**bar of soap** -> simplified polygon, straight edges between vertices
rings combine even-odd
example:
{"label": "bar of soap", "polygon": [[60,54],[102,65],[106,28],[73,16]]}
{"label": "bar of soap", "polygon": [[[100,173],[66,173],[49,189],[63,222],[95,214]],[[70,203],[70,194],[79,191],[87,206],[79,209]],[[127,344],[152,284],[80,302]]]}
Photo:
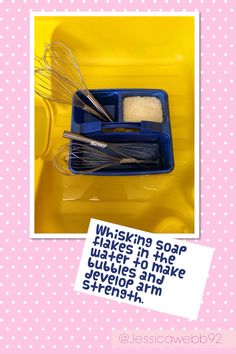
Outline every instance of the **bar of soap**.
{"label": "bar of soap", "polygon": [[143,96],[133,96],[124,98],[123,103],[123,120],[126,122],[131,122],[150,121],[163,123],[163,114],[162,105],[160,99],[155,97]]}

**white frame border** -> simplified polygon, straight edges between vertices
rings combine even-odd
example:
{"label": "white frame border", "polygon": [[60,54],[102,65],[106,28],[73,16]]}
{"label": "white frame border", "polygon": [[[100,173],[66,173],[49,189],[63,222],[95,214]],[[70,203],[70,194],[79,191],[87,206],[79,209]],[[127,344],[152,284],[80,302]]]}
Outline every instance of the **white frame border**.
{"label": "white frame border", "polygon": [[98,11],[67,11],[63,12],[59,11],[30,11],[30,95],[30,148],[29,152],[30,156],[30,239],[86,239],[86,233],[35,233],[35,200],[34,185],[35,181],[34,170],[34,120],[34,59],[34,24],[35,16],[67,16],[124,16],[179,16],[194,17],[194,233],[190,234],[185,233],[169,234],[154,233],[161,237],[165,237],[167,234],[169,238],[187,239],[200,239],[200,111],[199,107],[200,103],[200,56],[200,15],[199,11],[190,12],[186,11],[181,12],[177,11],[166,12],[164,11],[155,12],[150,11],[146,12],[139,11],[135,12],[131,11],[126,11],[122,12],[118,11],[109,12],[105,11],[96,12]]}

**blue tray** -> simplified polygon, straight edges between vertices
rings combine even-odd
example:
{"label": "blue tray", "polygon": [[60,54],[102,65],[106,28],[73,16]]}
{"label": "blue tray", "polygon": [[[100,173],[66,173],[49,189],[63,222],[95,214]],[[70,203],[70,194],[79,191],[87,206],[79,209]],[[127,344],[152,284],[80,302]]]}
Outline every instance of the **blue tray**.
{"label": "blue tray", "polygon": [[[99,140],[116,143],[123,142],[140,142],[153,143],[156,147],[159,158],[159,164],[151,164],[147,167],[135,164],[114,166],[91,173],[91,175],[134,175],[161,174],[171,172],[174,167],[174,162],[170,123],[168,103],[168,97],[165,91],[161,90],[139,89],[121,89],[117,90],[112,89],[108,90],[91,90],[92,94],[104,107],[114,120],[114,122],[102,122],[92,115],[78,108],[73,106],[72,115],[71,131],[77,133]],[[159,98],[162,104],[164,118],[162,123],[143,121],[139,123],[133,123],[123,122],[123,98],[132,96],[151,96]],[[69,165],[70,170],[75,174],[80,174],[80,172],[73,164],[70,160]],[[77,142],[72,140],[71,147]],[[84,101],[85,97],[78,93]]]}

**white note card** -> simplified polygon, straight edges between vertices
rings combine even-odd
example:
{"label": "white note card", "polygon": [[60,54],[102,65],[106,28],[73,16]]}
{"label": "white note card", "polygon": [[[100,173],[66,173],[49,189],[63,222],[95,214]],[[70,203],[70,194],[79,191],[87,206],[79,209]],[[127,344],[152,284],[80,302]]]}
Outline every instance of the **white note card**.
{"label": "white note card", "polygon": [[197,319],[210,267],[214,250],[215,249],[186,241],[168,238],[168,234],[162,236],[115,224],[94,219],[91,219],[75,283],[73,290],[113,300],[186,318],[193,320]]}

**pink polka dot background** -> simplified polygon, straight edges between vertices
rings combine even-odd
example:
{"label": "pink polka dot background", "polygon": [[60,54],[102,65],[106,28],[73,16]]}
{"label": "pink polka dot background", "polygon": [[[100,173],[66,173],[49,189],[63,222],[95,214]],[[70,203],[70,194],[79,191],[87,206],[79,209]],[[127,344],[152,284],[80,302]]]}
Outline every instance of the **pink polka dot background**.
{"label": "pink polka dot background", "polygon": [[[68,0],[0,0],[0,89],[1,93],[0,108],[1,113],[0,164],[0,272],[0,354],[31,353],[77,353],[102,352],[109,353],[113,351],[124,353],[123,349],[112,349],[111,338],[113,329],[130,330],[134,329],[167,330],[205,329],[232,330],[235,318],[235,287],[234,270],[236,266],[235,258],[235,189],[234,114],[236,109],[234,98],[235,88],[234,47],[235,27],[235,0],[102,0],[82,1]],[[29,126],[31,117],[29,113],[29,9],[36,11],[116,11],[201,11],[201,240],[193,242],[210,246],[216,249],[198,320],[193,322],[160,313],[76,293],[72,290],[84,242],[83,240],[29,240]],[[128,349],[129,353],[136,352],[136,348]],[[160,349],[147,349],[151,352],[156,352]]]}

